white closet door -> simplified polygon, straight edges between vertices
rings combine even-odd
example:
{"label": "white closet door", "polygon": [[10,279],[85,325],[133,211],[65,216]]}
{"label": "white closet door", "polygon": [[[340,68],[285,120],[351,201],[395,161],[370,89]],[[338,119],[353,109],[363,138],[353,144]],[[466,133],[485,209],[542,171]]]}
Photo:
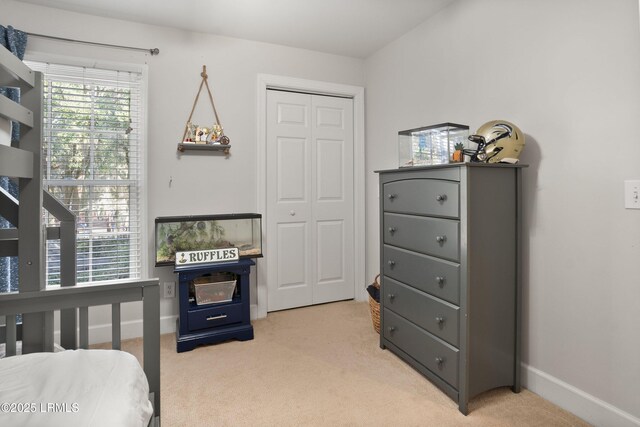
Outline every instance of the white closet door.
{"label": "white closet door", "polygon": [[268,290],[268,311],[354,298],[354,254],[353,107],[350,99],[269,90],[267,94],[267,182],[266,251]]}
{"label": "white closet door", "polygon": [[354,198],[353,189],[354,185],[353,168],[354,157],[353,150],[353,103],[351,99],[321,96],[312,96],[312,175],[313,179],[312,204],[315,253],[315,277],[313,295],[313,304],[354,298]]}

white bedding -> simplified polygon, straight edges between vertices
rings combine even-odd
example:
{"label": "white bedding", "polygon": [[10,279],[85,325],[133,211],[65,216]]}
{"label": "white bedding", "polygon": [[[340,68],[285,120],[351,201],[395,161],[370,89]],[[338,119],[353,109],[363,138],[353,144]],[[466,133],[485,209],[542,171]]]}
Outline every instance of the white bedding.
{"label": "white bedding", "polygon": [[[0,343],[0,359],[6,357],[6,344],[4,343]],[[16,341],[16,355],[18,355],[22,354],[22,341]],[[56,352],[63,351],[66,350],[59,345],[60,344],[55,343],[54,342],[54,346],[53,351]]]}
{"label": "white bedding", "polygon": [[37,353],[0,359],[0,426],[147,426],[153,411],[148,397],[149,389],[146,377],[136,358],[129,353],[113,350],[70,350],[57,353]]}

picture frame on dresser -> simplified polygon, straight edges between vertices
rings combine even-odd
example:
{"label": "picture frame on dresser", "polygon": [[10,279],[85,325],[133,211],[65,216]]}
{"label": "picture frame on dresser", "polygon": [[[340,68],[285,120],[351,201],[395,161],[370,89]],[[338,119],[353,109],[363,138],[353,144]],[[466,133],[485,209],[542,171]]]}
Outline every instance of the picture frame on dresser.
{"label": "picture frame on dresser", "polygon": [[380,347],[391,351],[421,373],[458,403],[460,412],[467,415],[470,398],[496,387],[509,386],[517,394],[520,390],[521,227],[522,209],[522,170],[526,165],[471,163],[452,163],[438,165],[376,171],[379,175],[380,203],[381,322]]}

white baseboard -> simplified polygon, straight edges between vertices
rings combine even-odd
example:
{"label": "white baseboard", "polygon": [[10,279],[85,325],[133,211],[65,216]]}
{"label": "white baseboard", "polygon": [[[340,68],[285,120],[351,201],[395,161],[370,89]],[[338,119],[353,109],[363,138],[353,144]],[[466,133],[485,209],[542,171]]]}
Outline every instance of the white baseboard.
{"label": "white baseboard", "polygon": [[[90,325],[89,329],[89,344],[105,343],[111,341],[111,324]],[[121,322],[121,336],[123,340],[133,338],[142,337],[142,320]],[[160,323],[160,334],[175,333],[177,315],[161,316]],[[255,303],[250,306],[250,318],[252,321],[257,319],[258,309]],[[55,330],[54,341],[59,343],[59,330]]]}
{"label": "white baseboard", "polygon": [[608,427],[640,427],[640,419],[624,411],[546,373],[523,363],[522,368],[522,386],[535,393],[595,426]]}
{"label": "white baseboard", "polygon": [[[111,342],[111,323],[107,324],[93,325],[89,326],[89,345],[100,343]],[[137,320],[121,322],[121,339],[128,339],[142,337],[143,324],[141,319]],[[165,316],[160,318],[160,334],[175,333],[177,315],[172,315],[170,316]],[[54,336],[54,341],[59,343],[59,330],[56,330]]]}
{"label": "white baseboard", "polygon": [[[160,330],[160,334],[176,333],[176,320],[178,317],[178,315],[172,315],[168,316],[161,317]],[[142,321],[139,326],[142,327]]]}
{"label": "white baseboard", "polygon": [[258,317],[258,305],[256,304],[251,304],[250,307],[250,320],[252,321],[257,319]]}

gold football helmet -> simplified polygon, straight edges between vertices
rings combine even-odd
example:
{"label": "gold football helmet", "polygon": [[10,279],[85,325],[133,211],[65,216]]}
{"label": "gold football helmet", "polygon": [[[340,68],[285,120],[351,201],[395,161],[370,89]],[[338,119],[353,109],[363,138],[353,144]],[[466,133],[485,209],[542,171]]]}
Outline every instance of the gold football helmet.
{"label": "gold football helmet", "polygon": [[478,144],[476,150],[471,153],[471,161],[477,162],[494,163],[509,163],[514,164],[518,162],[519,156],[525,145],[525,136],[518,127],[508,121],[500,120],[494,120],[484,124],[477,130],[475,134],[468,136],[469,140]]}

